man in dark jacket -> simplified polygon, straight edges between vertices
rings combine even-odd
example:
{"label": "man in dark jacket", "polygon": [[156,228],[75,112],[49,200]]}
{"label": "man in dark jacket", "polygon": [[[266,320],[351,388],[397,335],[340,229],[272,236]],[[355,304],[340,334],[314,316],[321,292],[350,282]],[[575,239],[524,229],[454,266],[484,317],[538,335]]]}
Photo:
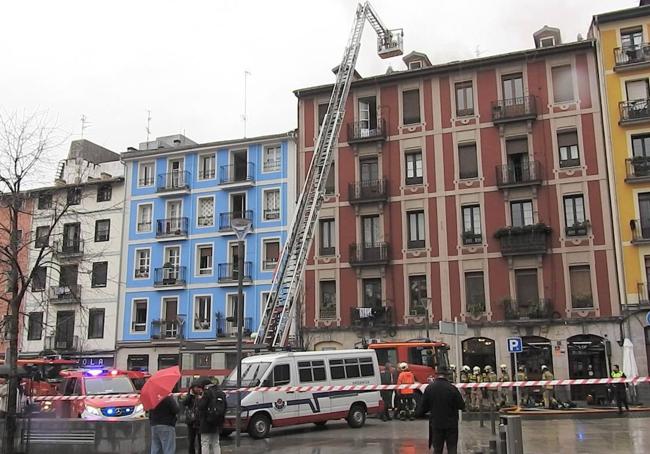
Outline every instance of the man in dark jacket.
{"label": "man in dark jacket", "polygon": [[174,397],[168,395],[154,408],[150,411],[149,416],[151,428],[151,454],[175,454],[176,450],[176,435],[175,426],[180,409]]}
{"label": "man in dark jacket", "polygon": [[[381,392],[380,391],[384,406],[384,411],[381,417],[382,421],[386,421],[392,419],[390,415],[389,410],[394,407],[393,402],[393,390],[383,390]],[[397,374],[395,369],[390,362],[385,362],[384,371],[380,375],[382,385],[394,385],[397,380]]]}
{"label": "man in dark jacket", "polygon": [[434,382],[428,385],[423,394],[421,406],[418,412],[419,416],[423,416],[428,412],[430,413],[429,420],[429,447],[433,447],[434,454],[442,454],[446,443],[448,454],[457,454],[458,432],[458,412],[465,409],[465,403],[458,389],[447,380],[449,371],[446,369],[441,369]]}
{"label": "man in dark jacket", "polygon": [[182,405],[185,409],[185,422],[187,426],[189,443],[188,444],[188,450],[189,454],[193,454],[200,453],[200,445],[201,441],[199,427],[200,423],[198,409],[198,403],[203,392],[203,386],[198,382],[193,382],[188,392],[181,402]]}
{"label": "man in dark jacket", "polygon": [[[225,413],[227,406],[225,393],[219,388],[218,384],[214,384],[208,379],[202,382],[204,388],[204,392],[198,404],[201,440],[201,454],[221,454],[219,436],[224,423]],[[214,418],[213,409],[221,409],[224,414]]]}

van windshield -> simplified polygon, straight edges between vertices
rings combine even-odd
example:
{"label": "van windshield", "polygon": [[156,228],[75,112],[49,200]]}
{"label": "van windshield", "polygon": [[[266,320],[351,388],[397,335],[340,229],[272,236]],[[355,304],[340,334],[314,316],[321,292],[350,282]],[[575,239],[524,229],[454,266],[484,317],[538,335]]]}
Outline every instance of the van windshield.
{"label": "van windshield", "polygon": [[[271,364],[267,362],[260,362],[258,363],[242,363],[242,386],[246,387],[259,386],[262,378],[265,374]],[[228,377],[224,380],[222,385],[225,387],[236,387],[237,379],[237,368],[235,368]]]}

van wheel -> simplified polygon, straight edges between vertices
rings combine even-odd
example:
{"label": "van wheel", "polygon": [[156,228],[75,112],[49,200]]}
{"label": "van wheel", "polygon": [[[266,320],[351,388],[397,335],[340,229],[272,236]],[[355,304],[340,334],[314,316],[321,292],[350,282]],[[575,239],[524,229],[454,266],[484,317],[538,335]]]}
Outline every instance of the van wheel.
{"label": "van wheel", "polygon": [[270,418],[266,415],[262,413],[258,413],[253,415],[249,422],[248,427],[248,432],[251,437],[257,439],[261,439],[267,437],[270,431],[271,426],[271,422]]}
{"label": "van wheel", "polygon": [[347,420],[348,424],[351,428],[361,428],[365,423],[367,414],[366,413],[366,409],[360,404],[354,404],[351,408],[348,414]]}

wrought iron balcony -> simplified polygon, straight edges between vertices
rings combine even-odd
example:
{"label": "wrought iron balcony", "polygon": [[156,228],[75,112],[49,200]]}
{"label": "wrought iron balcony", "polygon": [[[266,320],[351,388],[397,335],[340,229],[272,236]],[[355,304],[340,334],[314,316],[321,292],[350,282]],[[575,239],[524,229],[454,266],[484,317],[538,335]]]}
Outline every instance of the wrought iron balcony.
{"label": "wrought iron balcony", "polygon": [[185,191],[189,190],[191,178],[189,171],[175,171],[158,175],[157,192],[168,192]]}
{"label": "wrought iron balcony", "polygon": [[393,312],[391,306],[377,306],[373,307],[355,307],[351,308],[351,326],[363,328],[385,328],[393,325]]}
{"label": "wrought iron balcony", "polygon": [[50,286],[48,294],[50,303],[56,304],[57,303],[61,304],[72,303],[81,303],[81,286],[78,284],[70,284],[66,285]]}
{"label": "wrought iron balcony", "polygon": [[540,162],[536,161],[530,161],[526,163],[509,163],[496,166],[497,186],[502,188],[528,186],[541,184],[542,179]]}
{"label": "wrought iron balcony", "polygon": [[367,266],[386,265],[389,261],[389,251],[388,244],[384,242],[377,242],[379,243],[365,244],[361,243],[357,244],[351,244],[349,248],[349,262],[351,266]]}
{"label": "wrought iron balcony", "polygon": [[79,340],[79,336],[61,335],[54,334],[56,335],[45,336],[44,341],[44,347],[46,350],[65,351],[78,351],[80,343]]}
{"label": "wrought iron balcony", "polygon": [[650,294],[648,290],[648,285],[645,283],[637,283],[637,287],[638,299],[639,304],[650,304]]}
{"label": "wrought iron balcony", "polygon": [[54,254],[59,258],[65,259],[78,258],[83,256],[84,250],[84,241],[80,239],[72,240],[66,239],[61,240],[53,242],[54,250]]}
{"label": "wrought iron balcony", "polygon": [[476,233],[472,231],[465,231],[467,232],[463,232],[462,238],[464,246],[465,245],[473,245],[482,244],[483,239],[481,233]]}
{"label": "wrought iron balcony", "polygon": [[325,247],[321,246],[320,248],[319,246],[319,256],[324,256],[322,257],[330,256],[334,256],[336,253],[336,247],[333,246],[329,247]]}
{"label": "wrought iron balcony", "polygon": [[374,128],[369,127],[369,121],[363,121],[353,122],[348,124],[348,143],[350,144],[370,142],[386,139],[386,128],[384,119],[378,119]]}
{"label": "wrought iron balcony", "polygon": [[514,300],[507,299],[503,301],[505,316],[505,320],[532,320],[551,319],[553,311],[550,299],[538,299],[535,301],[522,302]]}
{"label": "wrought iron balcony", "polygon": [[636,244],[645,243],[650,243],[650,219],[646,218],[642,220],[630,220],[630,228],[632,232],[632,243]]}
{"label": "wrought iron balcony", "polygon": [[565,226],[565,232],[566,236],[571,237],[581,236],[585,236],[589,233],[590,223],[587,219],[585,221],[577,223],[571,226]]}
{"label": "wrought iron balcony", "polygon": [[184,286],[186,283],[186,266],[165,266],[161,268],[155,268],[154,273],[154,287],[167,287]]}
{"label": "wrought iron balcony", "polygon": [[638,156],[636,157],[625,159],[626,165],[626,177],[625,181],[629,183],[642,182],[650,181],[650,156]]}
{"label": "wrought iron balcony", "polygon": [[546,254],[548,247],[548,238],[552,230],[546,224],[538,224],[520,227],[508,227],[499,229],[494,236],[500,240],[501,252],[503,256],[529,255],[542,254]]}
{"label": "wrought iron balcony", "polygon": [[170,218],[158,220],[157,221],[156,238],[174,238],[187,236],[188,230],[188,217],[178,217],[176,218]]}
{"label": "wrought iron balcony", "polygon": [[650,120],[650,99],[638,99],[640,100],[626,101],[619,102],[619,110],[620,114],[619,125],[627,124],[645,122]]}
{"label": "wrought iron balcony", "polygon": [[[236,324],[229,321],[220,313],[216,313],[217,335],[221,337],[229,336],[233,336],[237,334],[237,328]],[[243,324],[243,336],[250,336],[253,331],[253,317],[244,317]]]}
{"label": "wrought iron balcony", "polygon": [[336,306],[330,307],[332,306],[328,307],[320,307],[318,314],[318,318],[320,319],[327,320],[336,319],[337,315],[337,310]]}
{"label": "wrought iron balcony", "polygon": [[387,188],[387,182],[386,178],[380,178],[382,179],[361,181],[349,184],[349,202],[352,204],[358,204],[376,202],[384,202],[388,199]]}
{"label": "wrought iron balcony", "polygon": [[236,164],[224,165],[220,167],[220,185],[243,184],[252,184],[255,180],[255,167],[253,162],[248,162],[245,164]]}
{"label": "wrought iron balcony", "polygon": [[492,120],[495,125],[509,122],[536,119],[537,115],[536,99],[535,96],[524,96],[515,98],[497,100],[492,102]]}
{"label": "wrought iron balcony", "polygon": [[159,319],[151,321],[151,339],[184,339],[183,329],[184,321],[180,319],[168,320]]}
{"label": "wrought iron balcony", "polygon": [[219,231],[228,231],[232,230],[232,221],[235,219],[245,219],[253,221],[253,210],[246,210],[242,212],[241,211],[229,212],[220,213],[219,218]]}
{"label": "wrought iron balcony", "polygon": [[[239,275],[238,264],[228,263],[220,263],[218,266],[218,283],[237,283]],[[243,279],[245,283],[252,283],[252,262],[247,261],[244,262]]]}
{"label": "wrought iron balcony", "polygon": [[614,49],[615,63],[615,70],[621,70],[628,66],[638,67],[646,64],[650,64],[650,44],[646,43],[640,43],[642,44]]}

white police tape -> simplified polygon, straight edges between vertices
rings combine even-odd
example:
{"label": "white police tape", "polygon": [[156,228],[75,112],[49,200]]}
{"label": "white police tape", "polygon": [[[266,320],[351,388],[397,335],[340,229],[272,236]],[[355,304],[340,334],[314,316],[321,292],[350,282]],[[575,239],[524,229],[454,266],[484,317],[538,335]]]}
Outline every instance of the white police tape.
{"label": "white police tape", "polygon": [[[503,388],[584,385],[605,385],[619,383],[635,384],[650,381],[650,377],[636,377],[634,378],[613,378],[556,380],[487,382],[479,383],[456,383],[455,386],[460,389],[483,388],[498,389]],[[339,392],[359,391],[363,392],[412,389],[422,391],[426,388],[427,384],[416,383],[411,385],[321,385],[299,386],[257,387],[240,388],[239,391],[244,392],[320,392],[324,391]],[[100,399],[105,400],[131,398],[137,398],[140,394],[122,394],[118,395],[89,395],[67,396],[60,395],[48,396],[35,396],[31,399],[36,402],[51,401],[72,401],[90,399]],[[238,389],[224,389],[225,393],[236,393]],[[172,393],[171,396],[180,396],[186,393]]]}

